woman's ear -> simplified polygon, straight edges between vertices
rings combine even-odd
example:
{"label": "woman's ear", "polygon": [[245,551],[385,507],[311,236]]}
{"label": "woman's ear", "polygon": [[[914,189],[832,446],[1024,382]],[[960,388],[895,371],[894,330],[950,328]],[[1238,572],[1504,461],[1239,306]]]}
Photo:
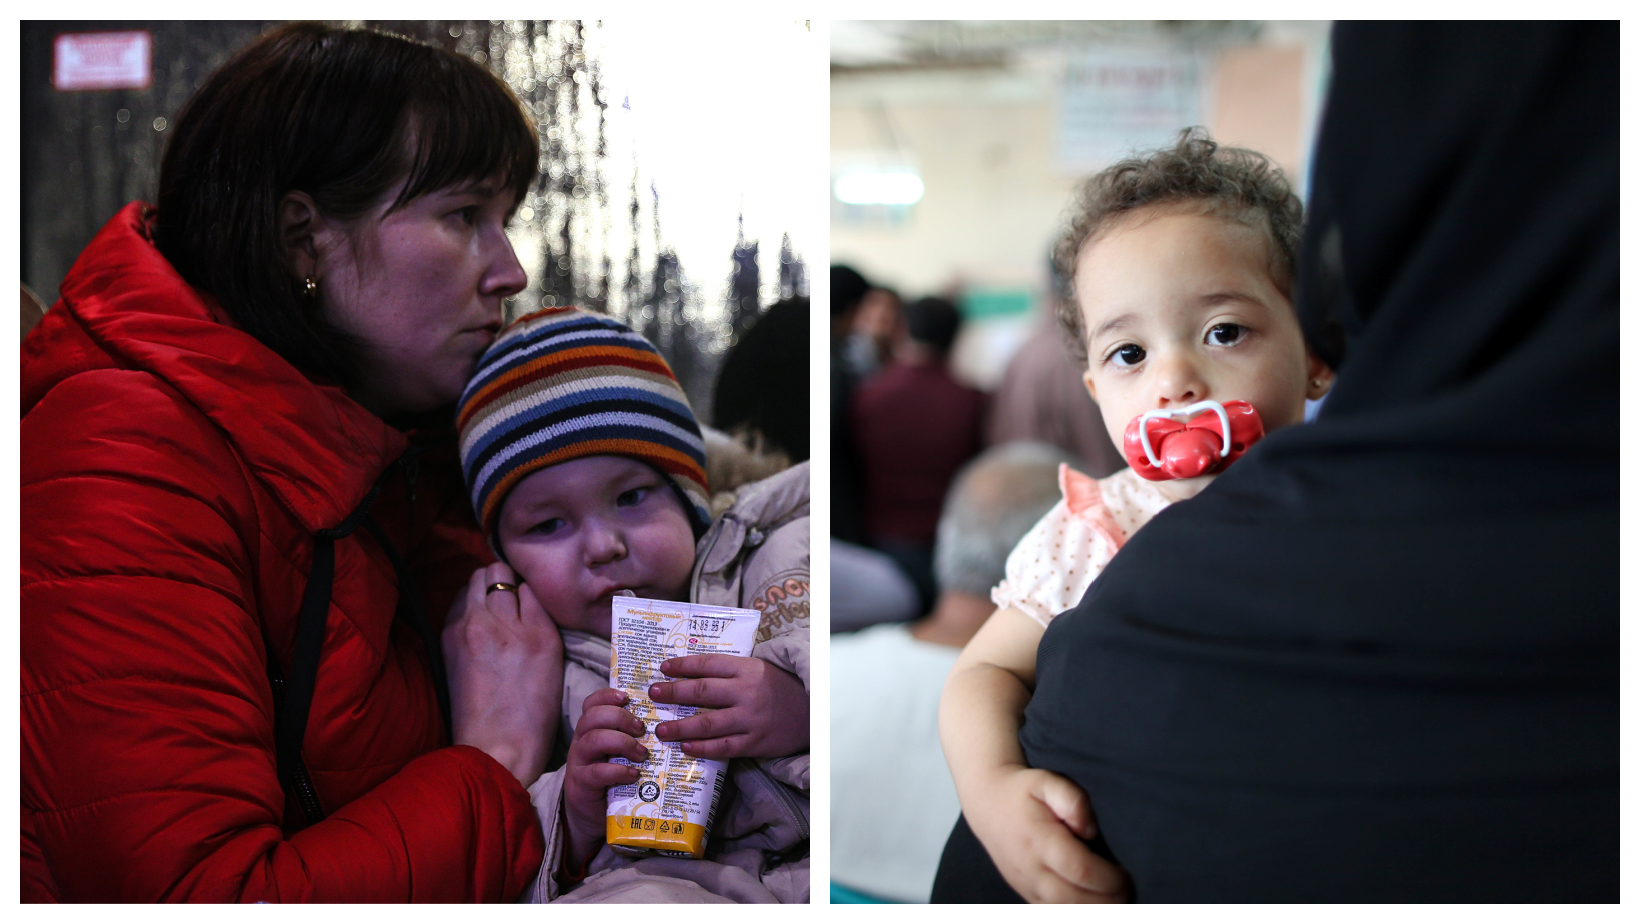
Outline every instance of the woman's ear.
{"label": "woman's ear", "polygon": [[1335,377],[1335,372],[1310,349],[1307,353],[1307,369],[1306,398],[1313,401],[1322,398],[1331,390]]}
{"label": "woman's ear", "polygon": [[319,211],[310,196],[304,192],[291,191],[282,198],[279,210],[280,234],[286,257],[299,280],[316,277],[318,264],[318,253],[317,232],[321,220]]}

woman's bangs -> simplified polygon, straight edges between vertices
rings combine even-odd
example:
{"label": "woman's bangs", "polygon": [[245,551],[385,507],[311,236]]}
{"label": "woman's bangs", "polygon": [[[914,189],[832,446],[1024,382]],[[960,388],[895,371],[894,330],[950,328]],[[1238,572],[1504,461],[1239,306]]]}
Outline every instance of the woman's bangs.
{"label": "woman's bangs", "polygon": [[393,208],[397,208],[419,196],[454,185],[500,177],[504,187],[512,190],[515,200],[522,199],[535,179],[539,150],[535,126],[518,99],[505,86],[473,62],[461,62],[466,66],[441,68],[421,91],[414,94],[407,109],[405,133],[410,165],[406,183]]}

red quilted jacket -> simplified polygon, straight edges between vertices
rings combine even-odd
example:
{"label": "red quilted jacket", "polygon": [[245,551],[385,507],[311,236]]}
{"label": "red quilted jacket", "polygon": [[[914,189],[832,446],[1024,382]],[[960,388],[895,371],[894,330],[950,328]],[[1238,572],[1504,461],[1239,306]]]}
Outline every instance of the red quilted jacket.
{"label": "red quilted jacket", "polygon": [[[398,591],[393,567],[364,529],[336,543],[333,593],[302,754],[327,818],[307,828],[277,780],[267,644],[288,670],[317,530],[337,526],[406,447],[408,439],[331,387],[317,386],[257,341],[234,328],[214,303],[189,288],[147,240],[141,204],[132,204],[98,233],[61,286],[61,299],[23,344],[21,446],[21,708],[22,898],[26,901],[464,901],[513,899],[532,880],[542,859],[543,837],[526,791],[501,765],[476,748],[448,746],[421,642],[394,614]],[[393,477],[372,510],[420,582],[435,628],[472,570],[489,559],[461,490],[453,443],[425,453],[414,489]]]}

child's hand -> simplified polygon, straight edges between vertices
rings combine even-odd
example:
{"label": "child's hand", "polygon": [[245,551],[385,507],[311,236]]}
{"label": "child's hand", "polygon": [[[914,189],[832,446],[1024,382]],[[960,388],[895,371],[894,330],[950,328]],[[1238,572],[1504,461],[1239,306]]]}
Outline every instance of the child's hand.
{"label": "child's hand", "polygon": [[654,702],[711,707],[693,716],[656,725],[656,734],[662,741],[679,741],[686,755],[722,760],[736,757],[776,757],[802,752],[809,744],[809,696],[799,678],[759,658],[714,654],[669,659],[660,665],[662,672],[673,678],[695,678],[652,684],[649,693]]}
{"label": "child's hand", "polygon": [[990,796],[965,815],[970,826],[1008,883],[1025,899],[1033,903],[1109,903],[1129,900],[1126,875],[1117,867],[1092,852],[1080,839],[1091,839],[1096,832],[1088,797],[1078,786],[1059,774],[1015,765],[996,774],[988,789]]}
{"label": "child's hand", "polygon": [[600,849],[606,838],[607,792],[608,787],[636,782],[640,773],[636,767],[610,762],[611,757],[622,757],[635,762],[645,761],[649,753],[638,740],[644,733],[643,722],[623,708],[629,699],[622,691],[606,687],[589,695],[583,703],[583,712],[568,752],[564,788],[565,821],[569,834],[567,865],[572,869],[580,869],[588,857]]}

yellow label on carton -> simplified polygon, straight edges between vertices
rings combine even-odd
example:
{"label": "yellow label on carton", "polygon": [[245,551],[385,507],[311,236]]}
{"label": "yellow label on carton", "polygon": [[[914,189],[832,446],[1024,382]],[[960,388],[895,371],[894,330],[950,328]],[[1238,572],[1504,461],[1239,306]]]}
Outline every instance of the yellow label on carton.
{"label": "yellow label on carton", "polygon": [[606,840],[612,845],[646,848],[687,855],[698,858],[704,855],[707,833],[706,826],[689,822],[648,817],[609,815],[606,820]]}

